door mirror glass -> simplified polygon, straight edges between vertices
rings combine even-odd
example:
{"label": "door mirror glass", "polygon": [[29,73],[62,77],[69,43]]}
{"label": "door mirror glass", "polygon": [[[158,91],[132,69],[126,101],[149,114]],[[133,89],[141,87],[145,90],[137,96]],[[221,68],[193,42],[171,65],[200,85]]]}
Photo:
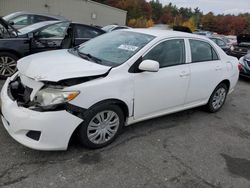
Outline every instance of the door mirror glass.
{"label": "door mirror glass", "polygon": [[154,72],[158,72],[159,70],[159,62],[152,60],[144,60],[139,66],[139,70],[143,71]]}

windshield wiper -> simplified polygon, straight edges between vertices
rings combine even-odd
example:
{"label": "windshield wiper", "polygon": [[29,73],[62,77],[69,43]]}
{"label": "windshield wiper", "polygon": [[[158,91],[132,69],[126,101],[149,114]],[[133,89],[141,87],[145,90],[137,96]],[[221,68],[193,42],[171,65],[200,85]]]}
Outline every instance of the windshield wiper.
{"label": "windshield wiper", "polygon": [[84,53],[79,51],[79,49],[76,49],[79,56],[90,61],[94,61],[94,62],[99,64],[102,63],[102,60],[98,58],[93,56],[90,54],[89,53],[87,54]]}

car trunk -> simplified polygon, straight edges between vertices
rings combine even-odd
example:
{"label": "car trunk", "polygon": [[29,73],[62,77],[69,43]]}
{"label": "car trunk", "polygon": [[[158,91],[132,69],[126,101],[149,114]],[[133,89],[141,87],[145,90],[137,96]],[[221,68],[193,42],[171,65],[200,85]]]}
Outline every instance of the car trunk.
{"label": "car trunk", "polygon": [[250,35],[248,34],[242,34],[237,36],[237,41],[238,45],[248,47],[250,46]]}

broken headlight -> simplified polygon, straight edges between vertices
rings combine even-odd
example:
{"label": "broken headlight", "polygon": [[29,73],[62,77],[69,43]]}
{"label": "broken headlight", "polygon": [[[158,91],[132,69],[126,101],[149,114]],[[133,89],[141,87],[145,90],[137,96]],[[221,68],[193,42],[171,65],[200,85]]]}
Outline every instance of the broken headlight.
{"label": "broken headlight", "polygon": [[49,88],[41,90],[36,94],[36,95],[34,99],[35,102],[39,104],[39,106],[44,107],[56,105],[68,102],[72,100],[78,96],[80,92],[78,91],[63,91],[56,89]]}

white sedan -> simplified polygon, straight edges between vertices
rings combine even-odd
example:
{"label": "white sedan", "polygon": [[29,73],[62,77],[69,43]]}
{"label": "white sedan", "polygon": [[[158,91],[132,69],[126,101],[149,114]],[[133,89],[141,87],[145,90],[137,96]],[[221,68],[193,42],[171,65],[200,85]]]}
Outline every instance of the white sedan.
{"label": "white sedan", "polygon": [[1,96],[2,105],[1,107],[3,124],[11,136],[20,143],[31,148],[41,150],[66,150],[71,136],[78,136],[80,143],[89,148],[99,148],[110,144],[118,135],[123,126],[129,125],[137,122],[196,107],[206,105],[209,112],[216,112],[220,110],[224,103],[228,94],[233,91],[238,80],[239,74],[238,60],[226,54],[212,41],[201,36],[181,32],[140,29],[127,29],[113,32],[103,35],[83,44],[76,48],[68,50],[61,50],[37,54],[23,58],[18,63],[18,72],[12,77],[7,79],[2,89]]}

